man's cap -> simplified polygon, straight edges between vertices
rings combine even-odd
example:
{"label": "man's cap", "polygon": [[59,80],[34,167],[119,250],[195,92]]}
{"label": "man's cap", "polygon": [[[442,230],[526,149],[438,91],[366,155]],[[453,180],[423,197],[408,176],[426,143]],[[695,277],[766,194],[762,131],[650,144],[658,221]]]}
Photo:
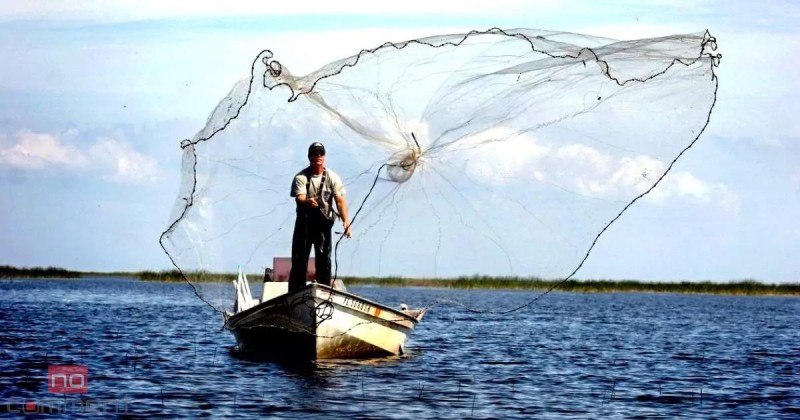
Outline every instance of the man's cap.
{"label": "man's cap", "polygon": [[314,152],[320,152],[323,156],[326,153],[325,148],[323,144],[319,142],[314,142],[309,146],[308,153],[310,155]]}

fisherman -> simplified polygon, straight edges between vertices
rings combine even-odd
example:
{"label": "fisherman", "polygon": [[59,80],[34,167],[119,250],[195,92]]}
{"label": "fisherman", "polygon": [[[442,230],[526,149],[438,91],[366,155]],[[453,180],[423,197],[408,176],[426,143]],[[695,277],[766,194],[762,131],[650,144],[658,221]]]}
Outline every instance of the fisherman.
{"label": "fisherman", "polygon": [[313,243],[315,254],[316,282],[332,287],[331,276],[331,230],[337,215],[333,208],[333,200],[343,223],[345,237],[350,238],[352,234],[345,195],[344,184],[336,173],[325,167],[325,148],[322,143],[314,142],[308,148],[309,166],[298,173],[294,178],[290,196],[295,198],[297,209],[292,245],[292,263],[289,282],[289,292],[305,287],[309,254]]}

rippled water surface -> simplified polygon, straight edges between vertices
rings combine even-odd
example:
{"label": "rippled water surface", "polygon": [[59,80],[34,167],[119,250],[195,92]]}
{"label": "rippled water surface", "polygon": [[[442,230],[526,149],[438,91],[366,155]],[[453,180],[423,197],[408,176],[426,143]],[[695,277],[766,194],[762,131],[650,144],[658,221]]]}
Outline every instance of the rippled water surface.
{"label": "rippled water surface", "polygon": [[[0,413],[63,411],[101,416],[116,413],[192,417],[297,416],[426,418],[433,417],[584,417],[795,417],[800,415],[800,301],[796,298],[650,294],[549,294],[526,309],[502,317],[470,312],[456,305],[435,305],[410,337],[407,356],[377,360],[325,362],[294,365],[244,359],[236,353],[234,337],[221,329],[221,318],[196,298],[186,284],[154,283],[112,278],[73,280],[0,280]],[[535,292],[475,291],[362,287],[350,291],[390,306],[423,306],[439,299],[453,299],[471,308],[502,310],[535,298]],[[69,395],[49,394],[46,379],[49,365],[88,365],[89,393]]]}

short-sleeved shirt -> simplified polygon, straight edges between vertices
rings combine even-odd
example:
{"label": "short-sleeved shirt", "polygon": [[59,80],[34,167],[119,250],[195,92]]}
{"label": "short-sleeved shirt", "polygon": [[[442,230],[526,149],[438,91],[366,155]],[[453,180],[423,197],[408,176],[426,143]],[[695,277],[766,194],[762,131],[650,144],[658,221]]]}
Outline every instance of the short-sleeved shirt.
{"label": "short-sleeved shirt", "polygon": [[345,191],[344,185],[339,176],[327,167],[324,172],[325,176],[325,183],[322,187],[320,195],[320,183],[324,175],[312,175],[310,168],[305,168],[297,174],[294,178],[290,196],[295,197],[298,195],[305,194],[309,197],[318,197],[319,206],[321,212],[328,220],[334,220],[336,216],[333,207],[333,202],[335,197],[345,197]]}

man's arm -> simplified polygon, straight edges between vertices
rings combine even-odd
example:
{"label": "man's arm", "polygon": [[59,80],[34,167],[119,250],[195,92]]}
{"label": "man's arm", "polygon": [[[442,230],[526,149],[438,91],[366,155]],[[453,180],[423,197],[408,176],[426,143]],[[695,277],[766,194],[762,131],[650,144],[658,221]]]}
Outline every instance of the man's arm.
{"label": "man's arm", "polygon": [[306,205],[310,206],[312,208],[317,208],[318,206],[317,198],[313,197],[308,198],[306,194],[299,194],[295,197],[296,201],[296,202],[299,206]]}
{"label": "man's arm", "polygon": [[336,205],[337,205],[338,212],[341,216],[345,230],[345,237],[350,238],[352,234],[348,212],[347,202],[344,196],[335,196]]}
{"label": "man's arm", "polygon": [[318,207],[318,203],[315,197],[307,197],[306,191],[307,187],[308,178],[300,174],[294,178],[290,195],[294,197],[298,206],[298,207],[307,205],[313,208]]}

